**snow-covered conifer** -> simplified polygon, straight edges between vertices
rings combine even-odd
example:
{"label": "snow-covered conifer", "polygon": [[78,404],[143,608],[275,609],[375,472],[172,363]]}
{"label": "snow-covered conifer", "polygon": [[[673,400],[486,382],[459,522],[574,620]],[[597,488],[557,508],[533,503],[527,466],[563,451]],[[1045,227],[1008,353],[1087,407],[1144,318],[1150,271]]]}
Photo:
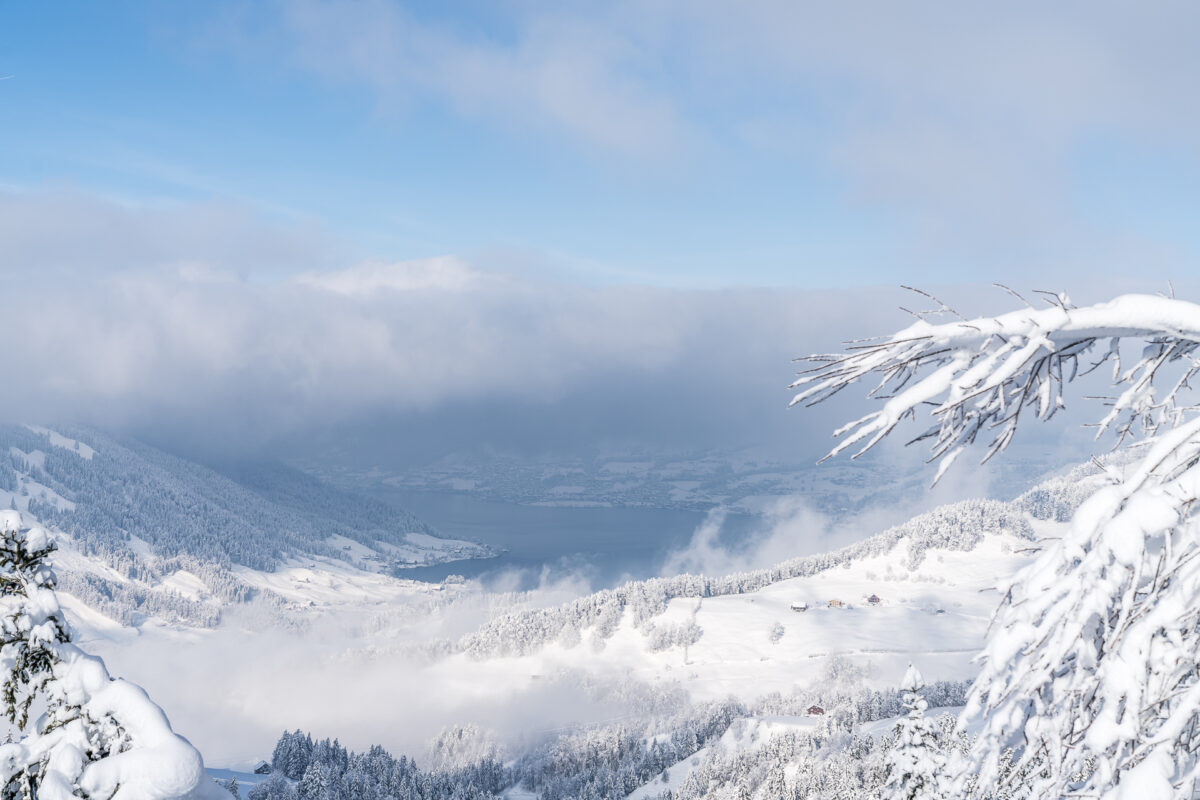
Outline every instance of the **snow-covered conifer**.
{"label": "snow-covered conifer", "polygon": [[[978,775],[979,792],[988,792],[1009,765],[1009,747],[1016,745],[1017,770],[1029,775],[1028,797],[1042,800],[1069,795],[1114,800],[1133,785],[1145,797],[1177,797],[1200,786],[1200,544],[1194,499],[1200,495],[1200,415],[1183,397],[1200,366],[1200,306],[1171,298],[1131,295],[1080,309],[1058,294],[1047,308],[1028,308],[995,317],[935,323],[923,319],[894,335],[858,343],[845,354],[809,357],[818,365],[798,378],[793,403],[817,403],[865,377],[881,381],[872,394],[886,400],[882,408],[842,427],[836,434],[845,437],[830,456],[854,445],[868,450],[901,423],[928,409],[933,424],[916,438],[932,442],[933,457],[940,460],[937,478],[981,434],[993,435],[985,460],[1006,448],[1022,420],[1051,418],[1063,406],[1064,385],[1108,360],[1116,393],[1098,429],[1115,431],[1121,442],[1142,433],[1150,440],[1132,465],[1108,469],[1109,484],[1081,503],[1064,538],[1047,544],[1041,556],[1014,579],[994,617],[979,677],[971,689],[966,716],[983,724],[968,770]],[[1130,364],[1122,340],[1140,344]]]}
{"label": "snow-covered conifer", "polygon": [[329,800],[330,790],[329,772],[328,767],[315,761],[310,764],[296,788],[296,792],[299,800]]}
{"label": "snow-covered conifer", "polygon": [[[101,660],[83,652],[73,644],[53,590],[54,576],[44,559],[55,549],[44,529],[22,527],[18,511],[0,511],[0,670],[4,675],[5,714],[21,734],[17,740],[0,745],[0,795],[7,800],[64,800],[75,797],[92,797],[110,800],[148,800],[202,796],[216,788],[204,775],[201,757],[187,742],[173,733],[163,712],[136,685],[110,677]],[[30,707],[44,707],[40,716],[30,724]]]}
{"label": "snow-covered conifer", "polygon": [[310,736],[297,729],[295,732],[284,732],[276,746],[273,752],[271,764],[273,771],[279,772],[291,780],[298,781],[302,778],[309,765],[315,745]]}
{"label": "snow-covered conifer", "polygon": [[247,795],[248,800],[297,800],[297,793],[290,783],[280,773],[275,772],[265,781],[256,785]]}
{"label": "snow-covered conifer", "polygon": [[43,561],[55,548],[40,528],[21,530],[19,513],[8,511],[0,520],[0,603],[4,614],[0,622],[0,669],[4,674],[3,693],[6,716],[20,729],[27,727],[30,705],[43,693],[53,677],[53,667],[60,661],[55,646],[68,641],[67,627],[53,594],[54,576]]}
{"label": "snow-covered conifer", "polygon": [[925,686],[918,670],[910,664],[901,682],[907,714],[896,727],[896,742],[888,757],[888,775],[884,796],[889,800],[943,800],[949,797],[947,777],[945,773],[946,760],[938,747],[934,722],[926,717],[927,702],[919,692]]}

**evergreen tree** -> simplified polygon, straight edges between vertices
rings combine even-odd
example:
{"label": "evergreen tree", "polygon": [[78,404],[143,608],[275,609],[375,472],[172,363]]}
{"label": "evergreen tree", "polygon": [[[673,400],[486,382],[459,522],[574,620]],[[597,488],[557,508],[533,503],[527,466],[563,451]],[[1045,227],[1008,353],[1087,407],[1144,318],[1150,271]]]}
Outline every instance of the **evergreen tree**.
{"label": "evergreen tree", "polygon": [[30,706],[53,679],[53,668],[61,660],[54,646],[68,642],[67,627],[53,594],[54,576],[43,560],[56,549],[42,529],[21,530],[18,515],[11,512],[4,517],[4,529],[0,533],[0,604],[4,615],[0,623],[0,669],[4,670],[3,693],[6,717],[22,731],[27,727]]}
{"label": "evergreen tree", "polygon": [[297,787],[297,795],[300,800],[329,800],[330,794],[329,768],[314,761],[307,768]]}
{"label": "evergreen tree", "polygon": [[265,781],[256,785],[247,795],[247,800],[297,800],[297,795],[291,784],[280,773],[275,772]]}
{"label": "evergreen tree", "polygon": [[[39,797],[101,797],[116,800],[151,800],[184,796],[207,782],[199,754],[184,740],[174,734],[162,710],[153,704],[139,686],[110,677],[101,660],[84,653],[70,641],[69,631],[54,592],[54,575],[44,560],[56,548],[41,528],[23,528],[18,511],[0,511],[0,670],[3,674],[4,712],[20,737],[0,746],[0,797],[4,800],[34,800]],[[45,707],[43,713],[30,725],[29,712],[36,701]]]}
{"label": "evergreen tree", "polygon": [[910,664],[901,684],[907,716],[896,726],[896,742],[889,755],[889,773],[886,785],[886,797],[890,800],[943,800],[949,797],[946,775],[946,760],[939,750],[934,725],[926,716],[927,702],[918,692],[925,686],[918,670]]}

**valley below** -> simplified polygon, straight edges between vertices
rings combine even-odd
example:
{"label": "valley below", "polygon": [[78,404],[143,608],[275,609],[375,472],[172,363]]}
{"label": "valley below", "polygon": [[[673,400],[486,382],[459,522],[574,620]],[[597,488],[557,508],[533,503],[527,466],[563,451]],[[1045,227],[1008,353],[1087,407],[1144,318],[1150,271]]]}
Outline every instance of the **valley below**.
{"label": "valley below", "polygon": [[[171,708],[173,722],[203,751],[216,777],[238,775],[243,792],[266,779],[252,768],[273,758],[281,732],[300,730],[361,753],[378,744],[428,770],[476,769],[494,758],[508,771],[507,797],[548,796],[577,780],[619,780],[638,799],[703,789],[706,764],[729,758],[783,758],[773,747],[810,747],[838,733],[876,730],[898,706],[896,686],[909,664],[918,664],[943,707],[959,705],[1000,593],[1077,502],[1076,482],[1057,478],[1011,501],[960,500],[911,516],[903,505],[876,512],[864,483],[860,512],[835,519],[787,496],[760,503],[759,511],[517,503],[469,493],[406,489],[375,481],[360,494],[278,466],[213,470],[84,430],[11,429],[9,502],[55,530],[62,602],[79,643]],[[116,512],[89,508],[87,487],[113,478],[173,487],[167,497],[202,497],[179,507],[160,505],[141,536],[128,531],[102,539],[79,523]],[[613,735],[673,743],[633,765],[628,754],[549,778],[538,796],[535,763]],[[209,518],[226,514],[231,528],[253,524],[279,542],[250,552],[231,550],[220,540],[168,536],[197,510]],[[294,522],[301,512],[315,534],[299,539]]]}

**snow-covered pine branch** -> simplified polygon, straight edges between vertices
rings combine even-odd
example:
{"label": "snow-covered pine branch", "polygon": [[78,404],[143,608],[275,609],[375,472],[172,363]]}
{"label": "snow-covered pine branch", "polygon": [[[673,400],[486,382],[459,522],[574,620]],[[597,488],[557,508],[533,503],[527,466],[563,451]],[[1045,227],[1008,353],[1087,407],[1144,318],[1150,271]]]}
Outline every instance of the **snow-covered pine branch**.
{"label": "snow-covered pine branch", "polygon": [[[70,641],[69,630],[53,590],[55,578],[44,559],[56,549],[42,528],[22,528],[19,512],[0,510],[0,659],[6,715],[19,734],[19,739],[0,745],[0,796],[8,800],[64,800],[81,797],[102,800],[162,800],[211,796],[212,783],[205,778],[201,756],[187,741],[174,734],[163,711],[136,685],[110,676],[101,660],[85,653]],[[30,708],[45,709],[31,725],[29,717]]]}
{"label": "snow-covered pine branch", "polygon": [[[1200,342],[1200,306],[1173,299],[1133,295],[1085,308],[1074,308],[1060,295],[1051,308],[937,325],[922,321],[895,335],[854,345],[845,355],[813,357],[820,365],[801,375],[793,403],[818,402],[867,376],[877,376],[885,406],[838,431],[847,438],[830,455],[862,442],[861,453],[927,405],[934,421],[916,440],[933,439],[933,458],[942,460],[938,474],[984,430],[995,430],[987,458],[1007,447],[1025,411],[1043,420],[1063,406],[1063,386],[1096,364],[1113,360],[1113,384],[1120,391],[1100,425],[1123,437],[1141,431],[1153,436],[1138,462],[1109,474],[1110,482],[1078,507],[1066,536],[1048,545],[1038,560],[1016,576],[994,617],[979,676],[970,693],[965,717],[982,720],[982,732],[967,769],[976,774],[979,794],[989,792],[1015,749],[1019,771],[1031,778],[1027,797],[1049,800],[1067,795],[1115,800],[1130,786],[1146,797],[1180,796],[1200,785],[1200,527],[1191,510],[1200,492],[1200,416],[1182,404],[1182,392],[1197,369],[1196,349]],[[1144,341],[1139,359],[1122,367],[1120,343],[1127,338]]]}
{"label": "snow-covered pine branch", "polygon": [[[1106,360],[1113,363],[1114,384],[1124,388],[1100,426],[1127,435],[1141,422],[1151,431],[1177,421],[1175,396],[1197,369],[1192,357],[1200,342],[1200,306],[1175,299],[1131,294],[1097,305],[1077,309],[1061,294],[1050,308],[1019,310],[995,317],[936,324],[921,320],[894,335],[852,343],[844,354],[807,356],[816,366],[800,374],[790,388],[799,390],[790,404],[817,404],[862,379],[876,377],[879,383],[869,394],[886,400],[882,408],[843,426],[834,435],[843,438],[827,458],[859,444],[856,456],[870,449],[905,419],[914,419],[920,407],[929,405],[933,424],[912,441],[932,439],[932,458],[941,460],[937,477],[984,431],[994,431],[985,459],[1008,447],[1024,412],[1046,420],[1063,407],[1063,386]],[[1183,361],[1185,371],[1161,397],[1155,397],[1153,383],[1163,365]],[[1140,359],[1124,369],[1119,346],[1122,339],[1146,340]],[[1102,342],[1108,346],[1090,363],[1085,357]]]}

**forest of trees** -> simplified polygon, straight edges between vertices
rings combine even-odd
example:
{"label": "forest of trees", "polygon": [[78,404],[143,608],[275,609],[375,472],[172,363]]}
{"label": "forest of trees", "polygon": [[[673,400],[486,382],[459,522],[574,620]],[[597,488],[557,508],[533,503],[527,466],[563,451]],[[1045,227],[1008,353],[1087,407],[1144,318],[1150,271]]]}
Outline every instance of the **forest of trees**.
{"label": "forest of trees", "polygon": [[[897,739],[893,730],[876,737],[855,734],[857,726],[905,714],[912,695],[900,689],[878,691],[861,688],[862,674],[846,663],[833,661],[817,689],[794,695],[771,694],[750,707],[734,700],[693,705],[673,694],[644,702],[660,711],[643,718],[561,732],[505,758],[490,746],[479,756],[442,757],[437,767],[424,769],[408,756],[394,756],[377,746],[362,754],[349,752],[335,740],[318,741],[303,731],[284,732],[271,758],[272,776],[249,793],[252,800],[469,800],[497,797],[515,786],[544,800],[619,800],[685,761],[690,774],[675,793],[663,790],[662,797],[677,799],[707,797],[840,799],[879,798],[888,777],[887,758]],[[801,717],[814,702],[828,711],[813,731],[776,733],[763,747],[737,747],[737,728],[756,716],[781,715]],[[962,705],[968,685],[963,682],[938,682],[920,689],[921,702],[935,708]],[[928,722],[937,732],[929,747],[944,753],[966,745],[956,734],[950,714]],[[794,775],[783,781],[783,768],[789,765]],[[727,732],[735,734],[728,747],[724,743]]]}
{"label": "forest of trees", "polygon": [[336,741],[317,741],[301,731],[283,733],[271,760],[273,776],[250,792],[251,800],[476,800],[497,797],[506,789],[518,785],[545,800],[607,800],[622,798],[669,767],[722,735],[736,717],[746,711],[733,701],[700,706],[685,715],[647,723],[614,725],[565,733],[535,747],[504,766],[493,756],[436,770],[422,770],[407,756],[394,757],[378,746],[365,753],[350,753]]}
{"label": "forest of trees", "polygon": [[196,627],[214,628],[221,619],[220,608],[217,604],[189,599],[173,592],[150,589],[141,584],[115,581],[88,572],[66,572],[59,578],[59,588],[80,600],[91,608],[126,626],[137,626],[149,617]]}

